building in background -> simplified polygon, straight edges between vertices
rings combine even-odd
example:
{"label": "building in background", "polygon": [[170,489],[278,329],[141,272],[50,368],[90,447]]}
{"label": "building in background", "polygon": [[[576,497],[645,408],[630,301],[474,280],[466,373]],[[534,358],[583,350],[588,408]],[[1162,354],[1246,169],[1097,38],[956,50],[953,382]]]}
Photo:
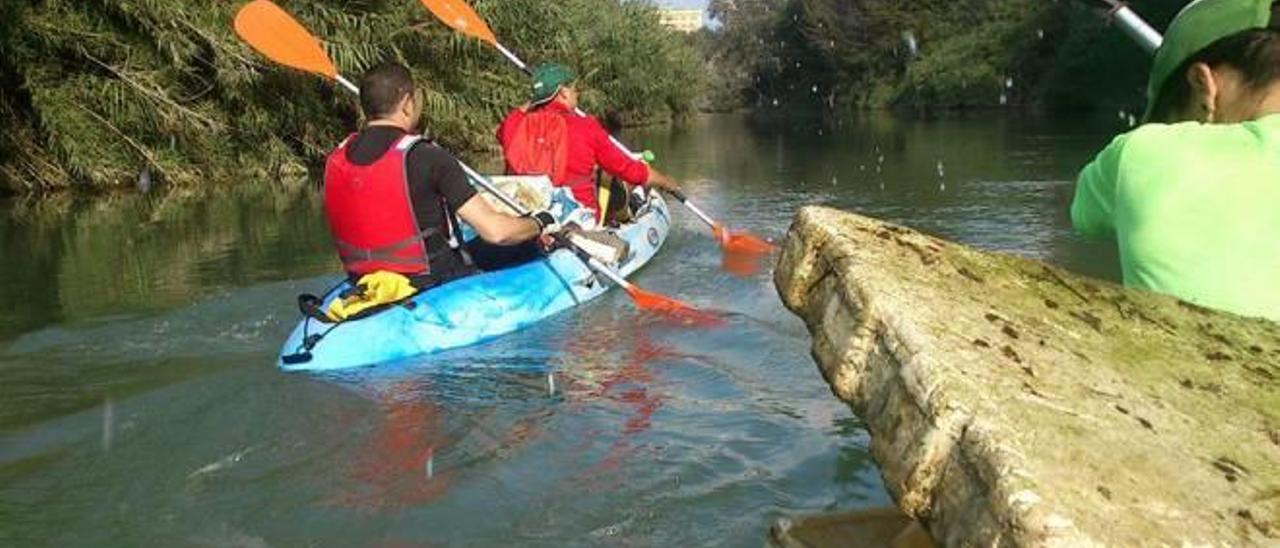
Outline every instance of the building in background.
{"label": "building in background", "polygon": [[663,8],[659,10],[661,23],[666,26],[680,32],[690,33],[695,32],[703,27],[703,10],[699,9],[677,9]]}

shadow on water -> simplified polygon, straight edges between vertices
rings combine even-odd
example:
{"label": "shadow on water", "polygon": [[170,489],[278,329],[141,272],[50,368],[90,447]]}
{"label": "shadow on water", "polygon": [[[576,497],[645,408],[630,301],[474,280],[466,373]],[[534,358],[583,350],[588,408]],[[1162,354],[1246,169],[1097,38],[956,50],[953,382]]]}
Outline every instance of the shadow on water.
{"label": "shadow on water", "polygon": [[[403,546],[485,544],[554,545],[608,544],[759,545],[771,519],[789,513],[879,506],[888,502],[861,425],[832,395],[809,358],[807,330],[778,303],[769,271],[730,276],[705,226],[679,211],[664,251],[633,279],[640,286],[722,314],[725,326],[699,330],[640,312],[619,292],[495,341],[434,356],[325,376],[284,375],[271,368],[279,345],[296,320],[293,296],[329,285],[334,265],[316,193],[301,185],[248,187],[191,196],[78,198],[8,205],[0,216],[0,436],[0,545],[232,545]],[[821,135],[749,127],[738,117],[717,115],[678,131],[652,129],[628,136],[633,143],[655,151],[664,169],[685,180],[691,197],[736,228],[779,239],[797,206],[820,202],[916,226],[960,241],[1109,276],[1108,247],[1076,240],[1061,214],[1074,171],[1109,131],[1020,116],[901,121],[873,117],[839,122]]]}

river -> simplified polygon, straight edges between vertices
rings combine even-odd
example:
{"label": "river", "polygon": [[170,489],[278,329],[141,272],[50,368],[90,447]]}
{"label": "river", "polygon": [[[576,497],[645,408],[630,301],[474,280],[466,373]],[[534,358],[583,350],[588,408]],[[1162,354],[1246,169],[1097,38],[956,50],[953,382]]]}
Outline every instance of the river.
{"label": "river", "polygon": [[[675,206],[677,221],[663,252],[633,279],[639,285],[724,314],[727,325],[715,329],[682,327],[639,314],[617,293],[497,341],[419,360],[332,376],[281,374],[272,365],[280,343],[296,319],[295,294],[324,290],[335,268],[316,192],[306,182],[275,184],[248,180],[207,191],[5,202],[0,214],[0,546],[197,546],[698,545],[759,546],[771,521],[784,515],[887,505],[890,501],[867,451],[867,434],[849,410],[831,395],[809,356],[807,331],[780,305],[768,270],[746,277],[722,272],[719,252],[704,226]],[[1078,240],[1065,217],[1074,172],[1120,128],[1112,121],[981,113],[906,121],[877,115],[824,125],[793,121],[786,128],[748,123],[741,116],[708,116],[677,129],[651,128],[628,133],[629,142],[654,151],[662,168],[686,182],[691,199],[734,226],[779,239],[798,206],[823,203],[898,222],[975,246],[1034,258],[1113,280],[1119,273],[1110,245]]]}

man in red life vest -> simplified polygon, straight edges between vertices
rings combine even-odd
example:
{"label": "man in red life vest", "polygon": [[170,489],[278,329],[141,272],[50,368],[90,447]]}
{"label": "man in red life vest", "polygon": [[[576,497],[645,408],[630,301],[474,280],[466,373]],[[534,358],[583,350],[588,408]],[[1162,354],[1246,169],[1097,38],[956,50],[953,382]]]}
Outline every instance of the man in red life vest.
{"label": "man in red life vest", "polygon": [[497,136],[503,148],[507,173],[514,175],[548,175],[555,186],[568,186],[579,203],[597,212],[597,219],[602,218],[598,196],[597,167],[623,181],[635,185],[647,185],[668,190],[678,190],[678,185],[675,181],[642,161],[631,157],[612,141],[609,134],[595,118],[577,113],[578,96],[572,71],[558,64],[546,63],[534,69],[530,102],[511,111],[498,127]]}
{"label": "man in red life vest", "polygon": [[494,210],[469,184],[458,162],[449,153],[414,132],[423,110],[423,99],[406,67],[388,63],[371,69],[360,81],[360,102],[367,121],[361,131],[348,137],[328,156],[324,178],[324,204],[333,239],[347,273],[353,280],[379,270],[403,274],[419,291],[477,272],[459,241],[458,216],[475,229],[481,239],[497,245],[516,245],[560,229],[554,217],[543,210],[526,217],[514,217]]}

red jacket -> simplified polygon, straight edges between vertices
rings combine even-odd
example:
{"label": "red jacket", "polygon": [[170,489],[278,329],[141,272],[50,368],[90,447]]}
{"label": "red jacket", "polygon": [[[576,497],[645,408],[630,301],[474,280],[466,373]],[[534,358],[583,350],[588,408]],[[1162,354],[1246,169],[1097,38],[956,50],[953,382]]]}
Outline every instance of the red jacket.
{"label": "red jacket", "polygon": [[[567,124],[568,148],[564,179],[551,181],[557,186],[569,186],[575,198],[586,207],[599,212],[595,174],[596,167],[628,183],[638,185],[646,183],[649,178],[649,168],[644,162],[634,159],[612,142],[608,133],[595,118],[578,114],[566,105],[557,100],[540,108],[563,115]],[[498,127],[497,136],[505,151],[512,142],[517,128],[528,112],[518,107],[510,112]],[[516,175],[524,175],[530,173],[519,173],[507,162],[506,173]]]}

